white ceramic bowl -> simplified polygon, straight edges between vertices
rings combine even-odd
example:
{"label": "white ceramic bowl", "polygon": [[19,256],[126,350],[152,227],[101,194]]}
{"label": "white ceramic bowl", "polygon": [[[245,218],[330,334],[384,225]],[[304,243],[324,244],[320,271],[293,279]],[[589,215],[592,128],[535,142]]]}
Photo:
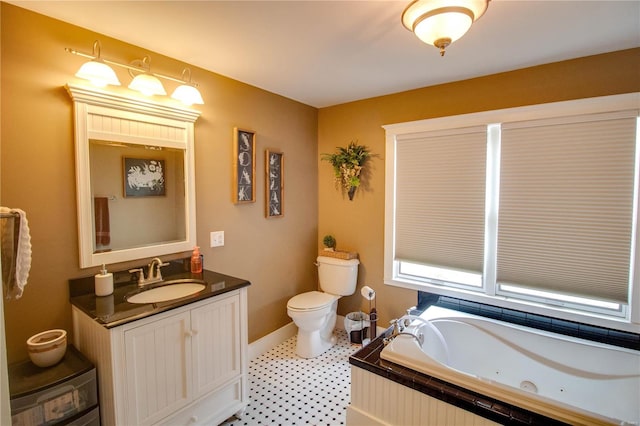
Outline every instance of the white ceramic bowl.
{"label": "white ceramic bowl", "polygon": [[63,357],[66,351],[67,345],[67,331],[60,329],[52,329],[37,334],[31,337],[27,341],[28,353],[31,360],[34,364],[40,367],[48,367],[57,364]]}

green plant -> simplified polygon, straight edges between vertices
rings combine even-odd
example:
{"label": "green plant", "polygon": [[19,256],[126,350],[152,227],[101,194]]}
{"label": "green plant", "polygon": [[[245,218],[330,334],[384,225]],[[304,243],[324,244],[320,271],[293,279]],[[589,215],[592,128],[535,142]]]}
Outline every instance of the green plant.
{"label": "green plant", "polygon": [[360,186],[361,182],[360,175],[364,165],[371,155],[370,152],[366,146],[359,145],[352,140],[347,147],[338,147],[336,153],[330,154],[322,154],[321,160],[328,161],[333,166],[336,186],[340,187],[347,190],[350,200],[352,200],[356,189]]}
{"label": "green plant", "polygon": [[336,245],[336,241],[334,237],[331,235],[326,235],[323,239],[323,243],[325,247],[335,249]]}

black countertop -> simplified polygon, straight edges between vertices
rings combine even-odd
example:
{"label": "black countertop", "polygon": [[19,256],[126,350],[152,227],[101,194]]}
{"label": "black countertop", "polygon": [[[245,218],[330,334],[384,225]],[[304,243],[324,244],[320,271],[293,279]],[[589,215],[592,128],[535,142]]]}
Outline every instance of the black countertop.
{"label": "black countertop", "polygon": [[[182,279],[198,279],[206,282],[205,289],[193,295],[181,298],[163,302],[144,304],[134,304],[126,301],[126,296],[140,291],[136,282],[131,280],[131,275],[126,271],[114,272],[114,293],[108,296],[96,296],[94,290],[94,276],[69,280],[70,298],[71,304],[107,328],[115,327],[136,320],[198,301],[213,297],[250,285],[250,281],[207,270],[197,274],[188,273],[188,260],[171,261],[169,266],[162,268],[162,273],[165,280]],[[163,283],[147,286],[147,290]]]}
{"label": "black countertop", "polygon": [[73,345],[69,344],[65,353],[61,361],[55,365],[50,367],[38,367],[29,360],[26,360],[11,364],[8,367],[9,388],[11,399],[16,399],[20,398],[55,387],[94,369],[94,365],[79,352]]}

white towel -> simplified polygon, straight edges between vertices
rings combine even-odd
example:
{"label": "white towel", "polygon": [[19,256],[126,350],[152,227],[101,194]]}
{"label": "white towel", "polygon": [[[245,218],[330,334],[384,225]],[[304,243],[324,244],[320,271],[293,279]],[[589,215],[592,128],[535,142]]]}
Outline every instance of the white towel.
{"label": "white towel", "polygon": [[[12,298],[19,299],[22,295],[28,278],[31,265],[31,239],[26,214],[23,210],[17,209],[11,209],[4,207],[0,207],[0,212],[5,213],[13,213],[18,214],[20,226],[17,247],[14,247],[15,259],[15,276],[9,277],[9,282],[4,284],[8,287],[7,298]],[[3,232],[2,238],[7,238],[6,232]],[[8,258],[5,252],[3,259]],[[3,247],[7,246],[3,241]]]}

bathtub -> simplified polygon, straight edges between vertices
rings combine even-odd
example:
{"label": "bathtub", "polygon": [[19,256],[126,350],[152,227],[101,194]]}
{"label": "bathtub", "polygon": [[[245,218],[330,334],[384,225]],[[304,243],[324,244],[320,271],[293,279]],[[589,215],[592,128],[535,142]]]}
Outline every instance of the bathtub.
{"label": "bathtub", "polygon": [[425,336],[422,345],[413,336],[399,335],[381,351],[381,358],[476,392],[570,424],[596,425],[601,424],[640,425],[640,352],[547,332],[437,307],[430,307],[420,316],[425,322],[415,320],[405,331]]}

